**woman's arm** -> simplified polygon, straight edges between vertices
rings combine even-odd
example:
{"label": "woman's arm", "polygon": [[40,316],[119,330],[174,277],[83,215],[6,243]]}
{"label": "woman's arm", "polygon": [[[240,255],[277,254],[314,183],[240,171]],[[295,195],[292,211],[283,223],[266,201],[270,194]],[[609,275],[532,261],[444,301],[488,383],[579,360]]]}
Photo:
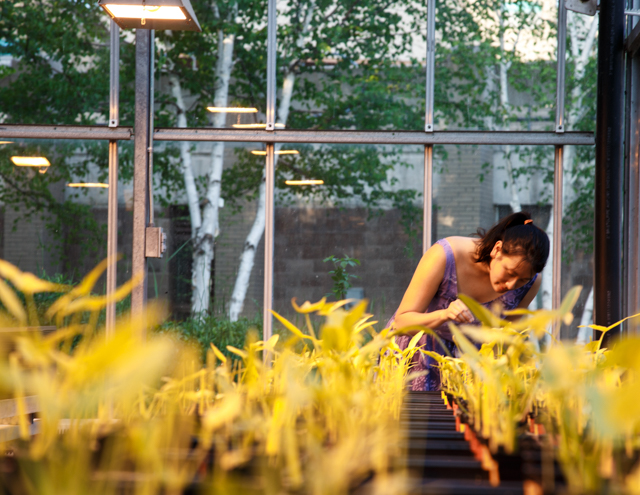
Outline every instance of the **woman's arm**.
{"label": "woman's arm", "polygon": [[443,280],[446,266],[446,255],[443,248],[436,243],[424,254],[418,266],[406,291],[395,317],[396,328],[400,329],[411,326],[418,325],[435,328],[449,321],[456,321],[460,323],[473,322],[473,316],[465,305],[459,300],[454,301],[447,309],[439,310],[424,314]]}

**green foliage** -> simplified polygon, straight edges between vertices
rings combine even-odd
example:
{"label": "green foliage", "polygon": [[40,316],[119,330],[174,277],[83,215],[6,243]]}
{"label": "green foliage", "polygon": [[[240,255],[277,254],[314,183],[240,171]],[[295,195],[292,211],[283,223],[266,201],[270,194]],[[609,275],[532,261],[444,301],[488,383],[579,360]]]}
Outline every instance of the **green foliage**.
{"label": "green foliage", "polygon": [[328,272],[334,282],[332,292],[338,300],[345,299],[347,290],[352,286],[350,281],[354,278],[358,278],[358,276],[347,272],[347,267],[353,267],[360,264],[359,260],[346,255],[342,258],[337,258],[332,255],[323,260],[323,262],[333,262],[334,269]]}
{"label": "green foliage", "polygon": [[236,355],[227,350],[227,346],[242,348],[251,330],[262,336],[262,317],[256,317],[252,319],[242,318],[235,322],[231,322],[227,319],[216,316],[207,315],[202,318],[190,318],[182,322],[166,321],[153,330],[159,334],[169,335],[183,342],[196,344],[201,352],[203,363],[212,342],[228,359],[236,359]]}

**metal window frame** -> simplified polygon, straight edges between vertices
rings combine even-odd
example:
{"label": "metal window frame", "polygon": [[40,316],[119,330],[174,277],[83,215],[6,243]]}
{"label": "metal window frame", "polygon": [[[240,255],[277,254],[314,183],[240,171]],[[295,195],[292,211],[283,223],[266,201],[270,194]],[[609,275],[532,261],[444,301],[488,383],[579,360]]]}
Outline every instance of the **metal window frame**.
{"label": "metal window frame", "polygon": [[[554,209],[554,265],[553,306],[558,307],[560,300],[560,273],[562,202],[562,165],[563,147],[568,145],[589,146],[596,144],[594,134],[589,132],[566,132],[564,122],[564,79],[566,28],[566,13],[563,0],[559,1],[556,109],[556,126],[554,132],[520,131],[435,131],[434,114],[436,0],[428,0],[426,84],[425,91],[425,131],[376,131],[342,130],[328,131],[287,129],[275,131],[276,111],[276,47],[277,13],[275,0],[269,0],[268,7],[267,82],[267,129],[261,130],[198,128],[158,128],[153,131],[153,141],[236,142],[266,143],[267,154],[265,179],[267,194],[265,237],[264,324],[264,338],[270,338],[272,330],[271,321],[273,286],[274,200],[274,149],[276,143],[371,144],[404,145],[423,145],[425,152],[425,180],[423,190],[423,250],[431,246],[432,212],[433,145],[542,145],[555,147]],[[135,139],[133,128],[118,126],[116,76],[112,68],[110,126],[26,125],[0,124],[0,137],[13,139],[96,140],[108,140],[110,145],[110,184],[117,186],[117,142]],[[111,204],[117,200],[115,186],[110,191],[110,210],[118,207]],[[109,235],[109,244],[118,243]],[[112,37],[112,52],[115,45]]]}

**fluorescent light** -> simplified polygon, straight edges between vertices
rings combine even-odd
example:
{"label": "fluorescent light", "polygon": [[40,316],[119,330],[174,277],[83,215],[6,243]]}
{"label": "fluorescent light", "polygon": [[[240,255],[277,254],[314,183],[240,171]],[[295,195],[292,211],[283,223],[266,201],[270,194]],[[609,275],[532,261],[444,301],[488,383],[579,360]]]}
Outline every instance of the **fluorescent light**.
{"label": "fluorescent light", "polygon": [[106,183],[70,183],[66,185],[69,187],[79,188],[81,187],[92,188],[107,188],[110,186]]}
{"label": "fluorescent light", "polygon": [[104,4],[103,7],[114,17],[128,19],[171,20],[186,20],[186,17],[181,8],[174,6],[155,6]]}
{"label": "fluorescent light", "polygon": [[[274,151],[276,155],[295,155],[299,154],[299,150],[282,150],[278,151]],[[252,150],[251,153],[255,155],[264,156],[266,156],[266,151],[256,150]]]}
{"label": "fluorescent light", "polygon": [[11,144],[14,142],[10,141],[0,141],[0,145],[5,144]]}
{"label": "fluorescent light", "polygon": [[325,181],[321,180],[286,180],[285,183],[287,185],[297,186],[304,185],[323,185]]}
{"label": "fluorescent light", "polygon": [[[120,28],[127,29],[172,30],[179,30],[202,31],[189,0],[147,0],[110,0],[99,0],[98,5],[104,9]],[[145,5],[149,2],[153,5]]]}
{"label": "fluorescent light", "polygon": [[210,106],[206,109],[213,113],[220,113],[224,112],[229,113],[257,113],[259,109],[251,107],[243,107],[216,107]]}
{"label": "fluorescent light", "polygon": [[[232,127],[237,128],[243,128],[241,129],[248,128],[266,128],[266,124],[261,123],[263,124],[233,124]],[[284,128],[285,126],[286,125],[280,123],[276,123],[275,126],[277,128]]]}
{"label": "fluorescent light", "polygon": [[28,157],[14,156],[10,159],[16,166],[35,167],[50,167],[50,162],[44,157]]}

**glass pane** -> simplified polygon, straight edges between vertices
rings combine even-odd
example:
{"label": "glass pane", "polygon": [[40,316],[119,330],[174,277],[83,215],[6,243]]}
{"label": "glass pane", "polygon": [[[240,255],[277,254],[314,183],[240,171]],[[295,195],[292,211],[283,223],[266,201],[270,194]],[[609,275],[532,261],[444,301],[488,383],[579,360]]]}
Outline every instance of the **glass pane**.
{"label": "glass pane", "polygon": [[[45,279],[67,284],[78,282],[106,257],[108,184],[107,161],[108,146],[107,142],[89,141],[11,140],[0,140],[5,144],[0,144],[0,205],[0,257],[23,271],[33,273]],[[50,294],[38,294],[36,301],[40,325],[54,325],[45,315],[46,310],[57,296]],[[103,275],[94,286],[93,293],[103,294],[107,276]],[[119,267],[121,274],[120,282],[124,281],[125,266],[121,263]]]}
{"label": "glass pane", "polygon": [[572,287],[578,285],[583,287],[580,297],[574,309],[574,320],[570,326],[562,326],[561,338],[585,341],[591,340],[592,333],[591,329],[579,329],[578,325],[588,325],[593,323],[593,266],[595,183],[595,147],[581,146],[566,146],[564,160],[565,173],[564,180],[563,236],[562,291],[563,295]]}
{"label": "glass pane", "polygon": [[417,130],[424,129],[425,62],[426,56],[426,11],[425,2],[406,1],[383,4],[376,2],[333,2],[326,4],[298,0],[293,2],[278,3],[278,121],[290,128],[301,129],[379,129]]}
{"label": "glass pane", "polygon": [[[278,161],[275,234],[274,310],[301,323],[291,306],[291,299],[295,297],[299,305],[306,301],[316,302],[326,295],[331,300],[350,298],[369,300],[369,309],[380,323],[377,327],[381,328],[396,310],[421,257],[423,147],[397,147],[309,145],[296,147],[300,155],[280,155]],[[336,270],[333,261],[324,261],[332,256],[338,259],[355,258],[360,264],[347,267],[347,274],[358,278],[349,278],[350,288],[343,292],[329,272]],[[288,185],[285,181],[294,179],[323,180],[322,185]]]}
{"label": "glass pane", "polygon": [[[45,124],[106,125],[109,119],[110,49],[109,16],[94,3],[48,2],[43,4],[31,2],[4,2],[0,34],[0,122],[15,124]],[[237,113],[238,108],[264,110],[266,62],[265,39],[266,9],[259,8],[237,12],[237,5],[216,5],[216,16],[208,4],[194,1],[194,10],[204,32],[222,32],[223,36],[183,31],[155,31],[155,96],[156,126],[227,127],[264,121],[257,113]],[[135,105],[135,30],[120,30],[120,125],[133,125]],[[221,112],[207,111],[209,107],[233,109]]]}
{"label": "glass pane", "polygon": [[[14,263],[22,270],[50,275],[61,273],[76,280],[84,275],[106,256],[106,215],[108,170],[107,161],[108,146],[106,142],[94,142],[35,140],[3,140],[0,146],[0,167],[4,179],[0,187],[0,199],[3,205],[2,258]],[[87,183],[98,187],[83,187]]]}
{"label": "glass pane", "polygon": [[[161,164],[154,160],[156,191],[156,215],[167,233],[167,251],[161,260],[154,260],[166,278],[173,318],[180,320],[188,319],[195,311],[205,311],[218,322],[247,318],[254,326],[261,327],[263,299],[264,235],[264,211],[257,208],[260,199],[264,156],[250,152],[263,152],[259,145],[248,143],[156,142],[157,153],[166,158]],[[244,333],[233,330],[235,341],[225,343],[242,347],[244,343]],[[216,226],[215,213],[210,205],[217,201],[219,219]],[[221,171],[222,176],[216,176],[216,170]],[[221,190],[216,187],[222,181]]]}
{"label": "glass pane", "polygon": [[435,91],[436,129],[545,130],[554,123],[556,75],[555,60],[557,13],[555,3],[539,0],[520,2],[506,0],[492,1],[464,0],[460,2],[438,2],[436,17],[436,54]]}
{"label": "glass pane", "polygon": [[[451,236],[471,236],[479,229],[488,229],[500,219],[516,211],[526,211],[531,214],[535,225],[546,231],[550,230],[553,196],[554,147],[446,146],[439,146],[434,148],[434,210],[435,240]],[[534,309],[541,307],[551,307],[551,258],[543,274],[543,285],[530,307]]]}
{"label": "glass pane", "polygon": [[[107,124],[109,108],[109,25],[102,10],[93,5],[70,4],[54,2],[42,4],[30,2],[3,2],[0,38],[0,122],[17,124]],[[123,73],[123,83],[132,81]]]}

